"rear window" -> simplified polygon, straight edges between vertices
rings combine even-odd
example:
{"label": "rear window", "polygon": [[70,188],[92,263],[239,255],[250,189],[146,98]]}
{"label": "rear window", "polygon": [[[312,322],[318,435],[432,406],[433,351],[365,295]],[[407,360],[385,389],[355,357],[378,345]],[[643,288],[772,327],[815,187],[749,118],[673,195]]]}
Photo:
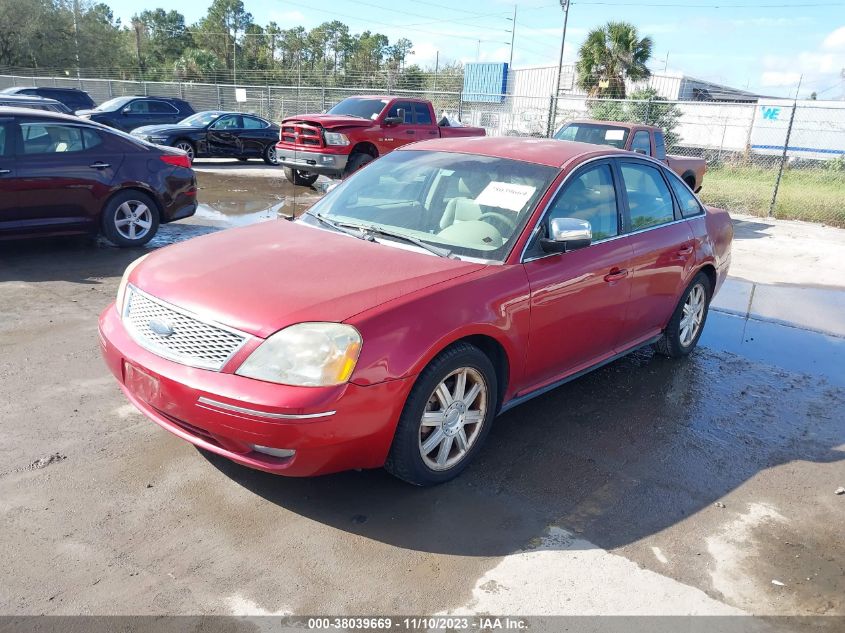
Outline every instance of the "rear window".
{"label": "rear window", "polygon": [[629,133],[628,129],[620,127],[590,123],[570,123],[559,130],[554,137],[559,140],[574,141],[597,145],[607,145],[620,149],[624,149]]}

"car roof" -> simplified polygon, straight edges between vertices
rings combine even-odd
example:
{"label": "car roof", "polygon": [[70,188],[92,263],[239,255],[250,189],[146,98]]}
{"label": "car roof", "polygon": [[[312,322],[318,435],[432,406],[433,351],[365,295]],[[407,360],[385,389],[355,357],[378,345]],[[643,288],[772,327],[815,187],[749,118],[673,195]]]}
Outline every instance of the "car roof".
{"label": "car roof", "polygon": [[630,157],[631,153],[606,146],[600,146],[577,142],[540,138],[514,137],[456,137],[427,140],[404,146],[398,151],[440,151],[479,155],[520,161],[561,168],[574,159],[606,155],[616,155]]}
{"label": "car roof", "polygon": [[14,101],[34,103],[53,104],[61,104],[59,101],[49,98],[36,95],[23,95],[11,93],[0,93],[0,99],[7,101],[9,100]]}

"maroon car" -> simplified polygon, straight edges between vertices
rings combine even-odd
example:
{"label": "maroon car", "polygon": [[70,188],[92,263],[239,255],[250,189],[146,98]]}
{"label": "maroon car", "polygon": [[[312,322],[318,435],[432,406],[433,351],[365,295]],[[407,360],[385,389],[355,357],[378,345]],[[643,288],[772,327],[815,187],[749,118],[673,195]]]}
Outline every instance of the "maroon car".
{"label": "maroon car", "polygon": [[106,127],[71,116],[23,109],[0,107],[0,239],[85,233],[101,233],[119,247],[142,246],[155,235],[159,225],[193,215],[196,209],[196,178],[186,154],[178,150],[152,145]]}
{"label": "maroon car", "polygon": [[[727,276],[733,230],[727,212],[705,207],[676,175],[652,158],[613,149],[547,139],[479,138],[435,140],[406,145],[352,175],[295,222],[273,222],[215,233],[161,249],[129,265],[115,300],[100,316],[100,342],[106,362],[130,401],[156,423],[185,440],[244,465],[274,473],[301,476],[383,466],[402,479],[423,486],[455,477],[479,451],[496,415],[649,343],[663,354],[679,358],[694,350],[705,324],[709,302]],[[607,384],[607,399],[619,398],[619,385]]]}

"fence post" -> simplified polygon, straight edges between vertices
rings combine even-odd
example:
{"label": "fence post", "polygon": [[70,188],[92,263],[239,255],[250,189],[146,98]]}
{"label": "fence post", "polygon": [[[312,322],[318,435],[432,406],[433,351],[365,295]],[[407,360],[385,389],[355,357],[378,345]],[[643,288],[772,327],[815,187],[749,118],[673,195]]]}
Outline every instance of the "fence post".
{"label": "fence post", "polygon": [[772,198],[768,213],[768,217],[773,217],[778,192],[786,162],[788,149],[795,116],[797,107],[797,99],[793,104],[785,140],[784,143],[784,147],[775,184]]}
{"label": "fence post", "polygon": [[220,84],[216,84],[217,96],[217,109],[222,111],[223,107],[221,97],[221,95]]}
{"label": "fence post", "polygon": [[268,104],[267,113],[268,119],[272,120],[274,116],[272,108],[272,98],[271,87],[269,83],[267,85],[267,94]]}
{"label": "fence post", "polygon": [[555,95],[550,95],[549,107],[547,123],[547,130],[546,135],[549,139],[553,136],[554,120],[556,117],[557,101]]}
{"label": "fence post", "polygon": [[108,90],[109,98],[113,98],[114,95],[113,90],[112,81],[110,78],[108,81]]}
{"label": "fence post", "polygon": [[326,109],[326,100],[325,87],[325,83],[323,83],[321,87],[321,111],[325,111]]}
{"label": "fence post", "polygon": [[458,95],[459,99],[458,104],[458,120],[462,122],[463,114],[463,93],[461,90]]}
{"label": "fence post", "polygon": [[646,119],[642,122],[646,125],[651,125],[650,114],[651,114],[652,98],[650,95],[647,102],[645,118]]}
{"label": "fence post", "polygon": [[179,95],[180,99],[184,99],[183,88],[183,84],[180,80],[179,85]]}

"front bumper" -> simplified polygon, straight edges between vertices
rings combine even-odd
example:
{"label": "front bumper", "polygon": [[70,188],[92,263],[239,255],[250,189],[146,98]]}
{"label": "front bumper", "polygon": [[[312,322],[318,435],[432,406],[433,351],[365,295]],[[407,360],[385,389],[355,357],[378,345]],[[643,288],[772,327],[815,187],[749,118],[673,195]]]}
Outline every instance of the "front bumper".
{"label": "front bumper", "polygon": [[276,156],[280,165],[313,173],[330,176],[342,174],[348,161],[348,155],[326,152],[307,151],[292,147],[286,143],[276,143]]}
{"label": "front bumper", "polygon": [[[137,345],[128,334],[113,304],[100,315],[99,328],[101,350],[106,363],[129,400],[149,418],[167,430],[199,447],[251,468],[291,476],[309,476],[360,468],[376,468],[384,464],[401,410],[413,382],[412,377],[363,387],[350,383],[336,387],[318,388],[278,385],[226,373],[192,368],[159,357]],[[277,457],[254,450],[255,446],[295,450],[292,457]]]}

